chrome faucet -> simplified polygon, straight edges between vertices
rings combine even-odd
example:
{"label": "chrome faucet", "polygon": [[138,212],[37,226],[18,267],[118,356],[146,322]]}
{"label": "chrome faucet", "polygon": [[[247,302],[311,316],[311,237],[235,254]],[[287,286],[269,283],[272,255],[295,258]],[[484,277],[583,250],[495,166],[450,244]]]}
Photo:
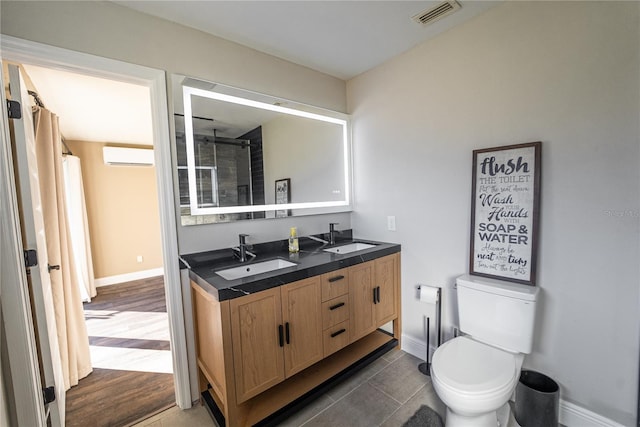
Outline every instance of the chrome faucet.
{"label": "chrome faucet", "polygon": [[239,234],[239,258],[240,262],[246,262],[247,260],[247,249],[246,238],[250,235],[246,234]]}
{"label": "chrome faucet", "polygon": [[329,243],[330,245],[334,245],[335,243],[335,239],[336,233],[341,233],[340,231],[336,230],[335,229],[335,225],[339,225],[339,223],[330,223],[329,239]]}

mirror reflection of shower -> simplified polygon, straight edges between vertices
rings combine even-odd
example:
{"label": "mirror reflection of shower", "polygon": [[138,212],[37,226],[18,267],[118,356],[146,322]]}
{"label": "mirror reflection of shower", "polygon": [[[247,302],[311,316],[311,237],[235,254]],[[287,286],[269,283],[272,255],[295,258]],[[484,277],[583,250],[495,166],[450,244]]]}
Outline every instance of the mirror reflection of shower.
{"label": "mirror reflection of shower", "polygon": [[[214,127],[210,135],[207,130],[194,135],[198,202],[200,206],[213,207],[246,206],[256,204],[264,204],[264,180],[262,150],[262,132],[260,126],[236,138],[231,138],[218,135],[218,129]],[[176,120],[176,134],[181,215],[189,215],[189,190],[183,120]],[[264,212],[241,213],[216,215],[214,223],[245,219],[265,218]],[[203,120],[214,122],[214,118],[194,117],[194,121]],[[202,127],[193,125],[195,130]]]}

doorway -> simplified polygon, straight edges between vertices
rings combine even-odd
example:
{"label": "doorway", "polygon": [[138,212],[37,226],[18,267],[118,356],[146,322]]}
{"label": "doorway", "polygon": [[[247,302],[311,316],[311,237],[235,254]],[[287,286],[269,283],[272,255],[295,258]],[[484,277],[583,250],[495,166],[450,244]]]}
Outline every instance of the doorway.
{"label": "doorway", "polygon": [[[160,218],[162,234],[162,256],[165,269],[164,280],[172,346],[171,351],[176,383],[175,395],[178,405],[182,408],[191,407],[191,394],[186,352],[186,342],[179,271],[177,264],[177,239],[175,227],[175,214],[172,194],[173,182],[171,163],[164,72],[61,49],[9,37],[2,37],[3,59],[24,63],[66,69],[80,73],[136,83],[149,87],[151,92],[154,142],[158,143],[154,150],[157,163],[157,180],[159,191]],[[23,364],[11,368],[13,377],[23,377],[29,386],[14,390],[17,395],[16,411],[18,420],[27,420],[24,425],[42,425],[41,418],[45,408],[38,396],[39,380],[33,371],[33,361],[31,365]],[[28,309],[24,305],[24,301],[17,301],[15,308],[15,319],[26,325],[30,323]],[[15,335],[15,339],[23,340],[27,344],[19,343],[24,348],[30,348],[29,341],[35,339],[32,331],[24,336]],[[10,358],[24,358],[24,353],[9,354]],[[12,242],[16,249],[20,248],[19,242]],[[28,360],[33,360],[30,350]]]}
{"label": "doorway", "polygon": [[[86,201],[86,207],[80,202],[82,213],[68,216],[72,244],[80,241],[83,245],[73,245],[76,270],[82,272],[77,279],[84,303],[84,315],[69,312],[68,302],[55,308],[56,313],[62,308],[88,331],[84,344],[90,348],[92,372],[76,384],[72,381],[66,397],[65,419],[68,426],[99,425],[124,425],[144,418],[170,406],[175,402],[168,319],[165,301],[161,245],[155,170],[151,165],[135,164],[112,166],[102,160],[102,138],[110,138],[109,146],[124,142],[131,143],[152,141],[150,105],[146,88],[73,73],[28,65],[21,65],[21,74],[35,102],[42,107],[46,106],[60,117],[60,131],[67,139],[57,157],[65,167],[76,161],[78,167],[72,183],[67,183],[66,200]],[[125,109],[119,104],[124,101],[138,116],[133,129],[118,119]],[[47,229],[46,240],[58,241],[61,237],[57,231]],[[105,129],[113,129],[112,138]],[[151,152],[151,147],[137,149]],[[87,101],[91,101],[91,108],[87,110]],[[133,99],[127,103],[123,96]]]}

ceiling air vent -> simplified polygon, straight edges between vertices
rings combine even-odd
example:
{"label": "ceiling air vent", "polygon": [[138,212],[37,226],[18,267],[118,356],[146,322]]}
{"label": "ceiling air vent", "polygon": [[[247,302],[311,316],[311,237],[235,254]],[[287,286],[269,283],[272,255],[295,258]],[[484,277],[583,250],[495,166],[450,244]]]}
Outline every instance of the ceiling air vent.
{"label": "ceiling air vent", "polygon": [[439,4],[434,7],[424,11],[412,17],[412,19],[417,22],[423,25],[427,25],[432,23],[462,8],[458,2],[454,0],[450,0]]}

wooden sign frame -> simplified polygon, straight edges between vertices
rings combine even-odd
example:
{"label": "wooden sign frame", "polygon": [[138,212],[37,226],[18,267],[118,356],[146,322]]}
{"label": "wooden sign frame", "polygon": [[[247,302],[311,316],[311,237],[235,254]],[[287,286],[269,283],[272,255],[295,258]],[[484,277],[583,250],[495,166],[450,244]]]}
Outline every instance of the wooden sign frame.
{"label": "wooden sign frame", "polygon": [[536,278],[540,188],[541,142],[526,143],[478,150],[473,150],[473,158],[469,274],[516,282],[535,286]]}

